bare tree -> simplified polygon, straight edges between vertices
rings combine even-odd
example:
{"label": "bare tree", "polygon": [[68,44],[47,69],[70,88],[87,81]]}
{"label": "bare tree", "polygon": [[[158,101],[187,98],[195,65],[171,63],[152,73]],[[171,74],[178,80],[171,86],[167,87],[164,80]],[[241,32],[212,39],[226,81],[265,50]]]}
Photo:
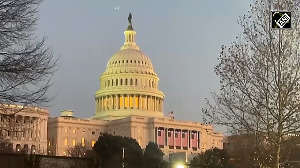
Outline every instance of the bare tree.
{"label": "bare tree", "polygon": [[88,154],[86,152],[88,151],[86,147],[87,146],[83,146],[80,144],[79,144],[75,145],[76,146],[70,148],[67,150],[67,154],[72,157],[84,157]]}
{"label": "bare tree", "polygon": [[1,0],[0,4],[0,78],[1,85],[0,86],[0,98],[2,103],[10,104],[13,103],[19,103],[27,105],[30,104],[38,104],[47,101],[44,95],[49,87],[49,80],[53,73],[56,61],[48,48],[45,48],[45,39],[39,40],[37,38],[34,34],[35,27],[38,20],[37,16],[39,0],[24,0],[20,1],[10,0]]}
{"label": "bare tree", "polygon": [[[50,80],[55,70],[55,66],[57,61],[53,56],[49,48],[45,46],[45,38],[39,39],[34,33],[38,19],[37,14],[38,10],[39,0],[0,0],[0,105],[1,123],[3,118],[7,121],[16,121],[13,118],[15,114],[22,110],[27,106],[39,106],[51,99],[46,98],[45,94],[50,85]],[[12,104],[23,105],[23,108],[17,108],[12,111],[10,106],[7,110],[6,107]],[[8,127],[9,122],[8,124],[0,124],[0,128],[2,131],[3,126]]]}
{"label": "bare tree", "polygon": [[[235,133],[250,134],[254,136],[260,145],[262,140],[265,145],[271,145],[275,150],[274,154],[270,154],[270,160],[274,167],[279,168],[282,161],[280,157],[282,144],[289,139],[289,135],[299,134],[300,129],[300,27],[300,14],[299,7],[294,0],[256,0],[252,6],[248,15],[245,15],[238,20],[243,29],[243,34],[229,47],[223,46],[219,59],[220,63],[215,68],[215,72],[220,77],[221,92],[213,93],[213,101],[207,101],[208,108],[203,110],[206,115],[206,119],[214,123],[229,126]],[[280,30],[271,28],[271,11],[275,10],[286,11],[292,11],[292,29]],[[264,167],[259,163],[257,167]]]}

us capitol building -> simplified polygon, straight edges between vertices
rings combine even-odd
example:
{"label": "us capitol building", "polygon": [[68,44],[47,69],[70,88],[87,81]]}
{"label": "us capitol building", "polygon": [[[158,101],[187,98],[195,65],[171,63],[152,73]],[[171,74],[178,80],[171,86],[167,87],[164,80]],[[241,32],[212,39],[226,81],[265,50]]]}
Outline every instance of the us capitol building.
{"label": "us capitol building", "polygon": [[51,155],[63,156],[67,154],[68,149],[78,144],[91,148],[100,136],[105,133],[135,138],[143,149],[150,141],[156,142],[165,154],[180,152],[185,152],[189,154],[199,153],[206,150],[214,147],[223,148],[223,134],[214,132],[212,125],[207,125],[197,122],[187,122],[164,116],[163,109],[164,96],[163,92],[158,89],[159,79],[153,68],[151,61],[139,48],[135,41],[135,37],[136,33],[132,26],[130,14],[128,28],[124,31],[125,39],[124,44],[119,51],[114,54],[108,61],[106,69],[100,78],[100,88],[95,95],[95,112],[94,116],[88,119],[82,119],[74,117],[72,110],[67,110],[61,111],[61,116],[53,118],[49,118],[48,122],[47,147],[47,153]]}

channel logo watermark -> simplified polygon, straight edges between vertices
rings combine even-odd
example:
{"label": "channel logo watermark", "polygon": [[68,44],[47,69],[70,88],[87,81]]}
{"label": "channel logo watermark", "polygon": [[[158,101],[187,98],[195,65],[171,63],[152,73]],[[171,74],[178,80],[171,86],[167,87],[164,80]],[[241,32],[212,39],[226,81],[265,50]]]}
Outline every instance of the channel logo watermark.
{"label": "channel logo watermark", "polygon": [[277,29],[282,29],[291,28],[291,22],[292,18],[291,16],[291,12],[276,11],[272,11],[272,28]]}

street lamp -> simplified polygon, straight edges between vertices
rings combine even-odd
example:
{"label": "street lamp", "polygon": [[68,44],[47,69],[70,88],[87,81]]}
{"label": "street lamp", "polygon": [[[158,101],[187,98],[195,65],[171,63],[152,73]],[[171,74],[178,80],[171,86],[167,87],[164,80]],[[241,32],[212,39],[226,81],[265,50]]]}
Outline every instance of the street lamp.
{"label": "street lamp", "polygon": [[126,167],[125,166],[124,160],[125,156],[125,148],[123,146],[122,151],[122,168]]}
{"label": "street lamp", "polygon": [[184,166],[180,164],[176,165],[176,168],[184,168]]}

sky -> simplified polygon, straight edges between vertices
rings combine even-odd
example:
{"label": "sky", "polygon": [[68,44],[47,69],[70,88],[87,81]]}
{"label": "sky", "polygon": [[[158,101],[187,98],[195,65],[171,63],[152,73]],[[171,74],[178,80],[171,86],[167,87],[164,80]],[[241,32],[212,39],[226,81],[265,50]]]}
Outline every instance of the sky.
{"label": "sky", "polygon": [[187,121],[202,121],[203,115],[200,108],[205,107],[205,98],[211,98],[211,92],[219,91],[219,81],[214,72],[214,66],[218,64],[218,58],[222,45],[230,45],[242,31],[237,22],[238,17],[248,13],[250,0],[153,0],[44,0],[39,7],[39,15],[40,19],[37,26],[37,33],[39,37],[47,36],[47,45],[51,46],[54,56],[59,59],[57,66],[58,70],[53,77],[53,86],[48,90],[47,97],[55,97],[49,104],[49,112],[51,117],[60,116],[60,110],[66,109],[73,110],[76,117],[85,118],[93,116],[95,111],[94,95],[100,87],[99,78],[104,71],[107,63],[111,56],[118,51],[124,42],[124,33],[128,23],[128,15],[131,11],[133,27],[136,32],[136,41],[141,50],[151,59],[155,71],[160,79],[158,88],[165,93],[164,108],[165,115],[174,110],[175,119]]}

